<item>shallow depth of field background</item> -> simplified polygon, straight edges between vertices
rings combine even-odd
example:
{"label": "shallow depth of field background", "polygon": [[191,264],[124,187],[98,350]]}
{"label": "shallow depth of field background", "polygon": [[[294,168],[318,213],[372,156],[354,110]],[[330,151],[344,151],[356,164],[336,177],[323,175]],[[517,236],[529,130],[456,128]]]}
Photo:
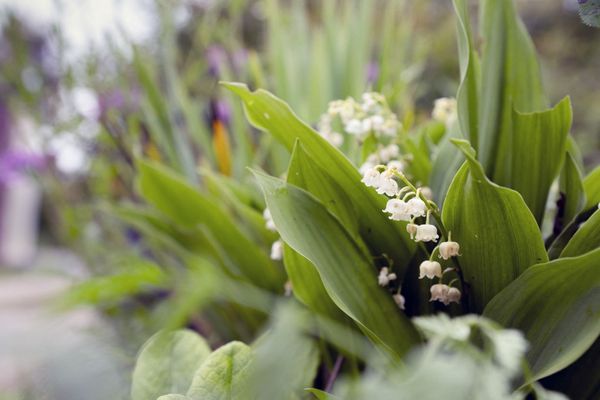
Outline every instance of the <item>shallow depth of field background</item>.
{"label": "shallow depth of field background", "polygon": [[[318,0],[297,1],[219,0],[61,0],[0,0],[0,400],[23,398],[44,386],[50,398],[75,399],[84,390],[90,399],[115,398],[128,390],[128,374],[138,346],[149,336],[143,308],[145,299],[88,307],[63,307],[58,301],[72,285],[91,276],[104,275],[144,250],[137,233],[110,217],[109,206],[123,199],[135,200],[132,185],[132,158],[139,154],[160,157],[147,130],[143,83],[134,59],[152,68],[164,90],[157,93],[169,103],[189,99],[180,120],[195,121],[204,138],[211,136],[215,114],[223,111],[234,152],[232,165],[224,166],[202,152],[202,139],[190,134],[192,165],[210,167],[238,178],[247,179],[238,132],[254,137],[237,104],[218,85],[218,80],[234,80],[269,89],[292,105],[304,119],[314,124],[330,100],[372,89],[384,92],[399,115],[410,114],[416,121],[429,115],[435,98],[456,95],[458,68],[451,1],[398,1],[393,44],[375,41],[346,54],[344,79],[325,87],[328,82],[310,80],[327,66],[327,58],[315,58],[315,47],[325,45],[315,39],[324,26],[337,28],[337,21],[325,21]],[[552,105],[569,93],[573,104],[573,131],[587,168],[600,163],[600,29],[584,26],[577,15],[577,1],[520,0],[520,11],[539,53],[545,82]],[[273,144],[259,143],[246,163],[259,163],[277,174],[282,161],[260,155]],[[379,31],[388,0],[371,0],[371,13],[374,38],[386,36]],[[351,16],[335,13],[330,17],[346,19],[338,29],[361,34],[360,10]]]}

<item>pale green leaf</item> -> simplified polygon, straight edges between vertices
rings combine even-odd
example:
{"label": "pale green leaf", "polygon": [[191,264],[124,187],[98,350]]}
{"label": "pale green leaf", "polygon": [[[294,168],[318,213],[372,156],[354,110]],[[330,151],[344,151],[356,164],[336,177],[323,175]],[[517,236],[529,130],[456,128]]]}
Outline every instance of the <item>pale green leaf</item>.
{"label": "pale green leaf", "polygon": [[162,395],[173,393],[184,393],[188,390],[195,372],[210,354],[210,349],[202,337],[190,330],[181,330],[177,331],[161,331],[150,338],[143,346],[137,359],[133,374],[131,396],[133,400],[153,400]]}
{"label": "pale green leaf", "polygon": [[578,257],[560,259],[530,267],[517,279],[494,297],[484,311],[484,315],[495,320],[504,326],[518,329],[525,333],[530,345],[527,357],[532,370],[533,381],[561,370],[579,358],[594,342],[600,333],[600,269],[597,268],[600,255],[600,248],[593,251]]}
{"label": "pale green leaf", "polygon": [[564,213],[561,218],[564,225],[569,224],[583,209],[585,202],[585,197],[582,180],[582,175],[575,159],[571,151],[567,151],[561,174],[560,185],[561,186],[560,190],[564,197]]}
{"label": "pale green leaf", "polygon": [[390,355],[400,356],[418,341],[418,335],[411,324],[398,308],[389,294],[377,285],[377,272],[372,263],[368,254],[365,254],[339,222],[321,203],[308,193],[301,189],[274,178],[256,173],[257,178],[264,192],[269,209],[283,239],[289,246],[312,262],[317,269],[328,293],[338,307],[359,324],[376,343],[387,349]]}
{"label": "pale green leaf", "polygon": [[214,351],[205,361],[196,372],[190,387],[186,396],[193,400],[247,400],[249,380],[253,356],[251,348],[243,343],[234,341],[227,344]]}

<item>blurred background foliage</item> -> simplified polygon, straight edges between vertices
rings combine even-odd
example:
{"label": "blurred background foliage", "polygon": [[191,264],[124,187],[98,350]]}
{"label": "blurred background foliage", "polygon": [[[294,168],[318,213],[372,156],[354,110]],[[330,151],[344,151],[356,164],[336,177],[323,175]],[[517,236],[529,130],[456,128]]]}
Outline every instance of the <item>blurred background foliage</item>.
{"label": "blurred background foliage", "polygon": [[[140,41],[119,25],[116,34],[75,53],[62,24],[33,23],[7,6],[3,9],[0,52],[0,186],[7,191],[10,173],[27,173],[42,189],[40,233],[43,244],[69,249],[84,260],[86,281],[75,286],[62,300],[60,308],[88,304],[97,306],[115,330],[126,366],[130,367],[138,346],[159,328],[188,326],[202,333],[213,347],[233,339],[252,340],[263,327],[272,296],[284,294],[284,276],[279,264],[268,259],[268,249],[276,237],[265,229],[261,214],[265,204],[246,167],[252,166],[278,176],[285,171],[290,155],[268,135],[260,135],[247,123],[240,103],[218,85],[220,80],[247,82],[251,88],[266,88],[289,103],[303,120],[315,125],[331,100],[356,97],[369,90],[382,92],[408,131],[429,117],[435,98],[455,95],[459,79],[452,5],[449,1],[371,0],[335,1],[235,0],[219,1],[168,0],[142,3],[148,32]],[[600,79],[600,30],[581,24],[575,1],[518,1],[519,9],[540,56],[545,84],[552,104],[570,93],[573,105],[573,134],[580,145],[587,168],[599,164],[600,155]],[[243,265],[248,249],[258,249],[256,259],[275,272],[255,287],[256,279],[235,279],[214,266]],[[169,186],[189,189],[190,203],[170,204],[159,196]],[[236,249],[221,249],[219,235],[240,237]],[[183,182],[150,162],[161,162],[186,178]],[[223,220],[205,221],[200,214],[209,210]],[[153,188],[148,177],[168,184]],[[192,198],[207,206],[201,211]],[[208,229],[197,228],[195,222],[209,225]],[[234,261],[223,253],[239,255]],[[15,264],[30,265],[28,258]]]}

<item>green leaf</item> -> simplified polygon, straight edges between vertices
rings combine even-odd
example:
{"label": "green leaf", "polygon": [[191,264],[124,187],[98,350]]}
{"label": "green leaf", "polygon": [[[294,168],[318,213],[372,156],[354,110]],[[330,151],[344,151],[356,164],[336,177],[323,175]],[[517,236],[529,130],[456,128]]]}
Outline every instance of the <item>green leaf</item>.
{"label": "green leaf", "polygon": [[458,129],[453,129],[446,135],[440,144],[433,164],[430,182],[430,186],[432,190],[434,198],[437,204],[442,204],[446,196],[449,187],[456,173],[464,162],[465,158],[463,154],[451,141],[451,139],[459,139],[463,138]]}
{"label": "green leaf", "polygon": [[360,325],[372,340],[387,349],[390,355],[400,356],[419,340],[414,328],[408,320],[400,311],[389,295],[377,285],[377,273],[369,257],[353,239],[336,218],[328,212],[324,205],[308,193],[301,189],[269,176],[255,173],[265,195],[268,207],[283,239],[289,246],[312,262],[319,272],[325,288],[337,306]]}
{"label": "green leaf", "polygon": [[583,185],[585,194],[587,200],[585,208],[586,209],[594,207],[597,207],[600,202],[600,166],[598,166],[586,176],[583,181]]}
{"label": "green leaf", "polygon": [[600,27],[600,0],[589,0],[585,2],[579,2],[579,11],[582,21],[587,25],[595,27]]}
{"label": "green leaf", "polygon": [[442,219],[446,228],[452,232],[452,238],[460,244],[462,256],[458,258],[465,279],[468,285],[468,297],[471,312],[481,312],[489,301],[530,266],[536,263],[547,261],[547,256],[538,226],[522,198],[517,192],[494,184],[487,179],[481,165],[475,160],[475,153],[467,141],[454,139],[453,142],[463,151],[467,160],[455,177],[448,191],[442,210]]}
{"label": "green leaf", "polygon": [[273,314],[274,318],[269,329],[265,335],[259,338],[253,346],[255,357],[252,371],[251,388],[250,392],[258,399],[298,400],[302,394],[303,389],[313,385],[320,359],[319,350],[314,338],[306,334],[307,329],[311,324],[311,313],[299,307],[297,303],[290,302],[279,305]]}
{"label": "green leaf", "polygon": [[155,400],[192,400],[188,397],[183,395],[177,394],[167,394],[169,395],[165,395],[161,396]]}
{"label": "green leaf", "polygon": [[248,381],[251,374],[251,368],[253,357],[253,353],[250,347],[240,342],[235,341],[227,344],[214,351],[205,361],[196,372],[188,392],[187,396],[193,400],[247,400]]}
{"label": "green leaf", "polygon": [[509,141],[513,144],[503,148],[507,152],[498,151],[498,160],[502,160],[497,166],[493,180],[500,185],[510,187],[520,193],[540,225],[544,215],[549,189],[560,170],[566,147],[566,140],[571,126],[572,114],[570,99],[566,97],[553,108],[542,112],[527,113],[513,112],[512,119],[512,129],[503,134],[512,136]]}
{"label": "green leaf", "polygon": [[210,349],[202,337],[189,330],[181,330],[177,331],[161,331],[150,338],[143,346],[137,359],[133,374],[131,396],[133,400],[155,400],[159,396],[171,393],[184,393],[188,390],[195,372],[210,353]]}
{"label": "green leaf", "polygon": [[506,327],[516,328],[525,333],[531,347],[526,356],[532,368],[532,380],[536,380],[561,370],[579,358],[594,342],[600,333],[600,271],[597,267],[600,248],[579,257],[560,259],[530,267],[521,276],[492,299],[484,311],[484,315],[495,320]]}
{"label": "green leaf", "polygon": [[513,109],[522,112],[538,111],[546,107],[546,101],[543,93],[539,67],[532,41],[517,14],[513,0],[484,0],[482,4],[481,17],[481,32],[484,44],[482,57],[479,120],[479,138],[478,149],[479,157],[488,176],[493,177],[503,176],[506,163],[511,163],[510,159],[502,159],[503,155],[509,154],[511,146]]}
{"label": "green leaf", "polygon": [[459,59],[461,79],[460,77],[460,84],[457,94],[457,109],[459,126],[464,138],[468,138],[474,147],[478,149],[478,95],[480,75],[480,68],[477,54],[474,49],[469,15],[467,1],[463,0],[454,0],[453,2],[455,11],[457,15],[457,28]]}
{"label": "green leaf", "polygon": [[222,256],[230,272],[235,276],[243,276],[258,286],[275,290],[280,290],[281,284],[281,273],[264,252],[243,233],[225,210],[218,204],[189,184],[181,177],[172,171],[158,163],[138,159],[139,174],[137,178],[138,190],[145,199],[163,213],[183,227],[194,228],[201,226],[205,227],[212,235],[216,243],[222,250]]}
{"label": "green leaf", "polygon": [[327,392],[317,389],[313,388],[309,388],[305,390],[307,391],[314,395],[314,397],[318,399],[319,400],[335,400],[340,398]]}
{"label": "green leaf", "polygon": [[416,247],[414,242],[410,241],[404,230],[405,224],[390,222],[381,210],[385,207],[386,199],[361,183],[361,175],[346,157],[294,114],[288,105],[268,92],[263,90],[252,92],[245,85],[236,83],[223,83],[226,87],[234,92],[244,101],[247,117],[253,125],[262,130],[269,132],[291,152],[297,137],[306,152],[322,170],[327,171],[343,190],[356,211],[360,235],[373,253],[379,255],[384,253],[391,257],[402,274]]}
{"label": "green leaf", "polygon": [[600,248],[600,211],[595,211],[589,219],[582,224],[567,244],[560,255],[561,258],[566,257],[573,257],[582,255],[597,248]]}
{"label": "green leaf", "polygon": [[561,174],[560,185],[561,186],[560,190],[564,197],[564,213],[561,218],[564,225],[570,224],[583,209],[585,202],[585,197],[581,173],[577,163],[571,151],[567,151]]}

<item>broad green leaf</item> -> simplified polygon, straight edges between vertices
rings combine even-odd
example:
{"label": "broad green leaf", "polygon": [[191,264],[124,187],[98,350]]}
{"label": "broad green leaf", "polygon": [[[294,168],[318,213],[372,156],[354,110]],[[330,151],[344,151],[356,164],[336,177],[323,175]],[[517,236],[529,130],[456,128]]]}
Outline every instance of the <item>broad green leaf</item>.
{"label": "broad green leaf", "polygon": [[315,398],[319,400],[335,400],[340,398],[327,392],[318,389],[312,388],[308,388],[307,391],[314,395]]}
{"label": "broad green leaf", "polygon": [[281,284],[281,275],[275,264],[271,262],[266,254],[244,234],[221,206],[189,184],[181,177],[160,164],[148,161],[138,160],[139,174],[137,178],[138,190],[145,199],[163,213],[183,227],[194,228],[202,226],[209,231],[217,245],[222,249],[222,256],[231,273],[237,276],[243,276],[260,287],[280,290]]}
{"label": "broad green leaf", "polygon": [[463,0],[454,0],[453,2],[455,11],[457,15],[457,26],[458,46],[460,70],[460,85],[457,94],[457,109],[459,126],[464,138],[468,138],[476,150],[478,147],[478,96],[480,73],[478,56],[474,49],[469,15],[467,1]]}
{"label": "broad green leaf", "polygon": [[247,116],[253,125],[262,130],[269,132],[291,151],[297,138],[302,144],[304,149],[321,169],[327,171],[343,190],[357,212],[357,219],[360,235],[373,253],[379,255],[384,253],[391,257],[402,274],[416,247],[406,234],[403,223],[391,223],[381,210],[385,207],[386,199],[361,183],[361,175],[346,157],[294,114],[288,105],[268,92],[263,90],[252,92],[243,84],[225,83],[226,87],[236,93],[244,102]]}
{"label": "broad green leaf", "polygon": [[588,220],[591,216],[597,209],[595,208],[591,208],[580,213],[575,217],[571,223],[567,225],[557,237],[553,239],[550,246],[548,250],[548,255],[551,261],[553,259],[559,258],[562,252],[568,243],[578,230],[581,224]]}
{"label": "broad green leaf", "polygon": [[287,174],[287,182],[291,184],[299,187],[309,192],[323,203],[329,212],[337,217],[347,231],[356,238],[358,234],[357,213],[352,203],[345,193],[344,189],[323,169],[317,164],[315,159],[306,152],[301,142],[297,141],[294,147]]}
{"label": "broad green leaf", "polygon": [[[549,190],[562,165],[565,151],[567,136],[571,127],[572,115],[570,99],[566,97],[553,108],[542,112],[526,113],[514,112],[512,116],[512,129],[502,134],[512,135],[510,141],[512,145],[505,147],[508,153],[498,153],[498,157],[503,161],[496,167],[496,175],[493,180],[500,185],[509,187],[519,192],[534,215],[539,225],[541,225],[545,210]],[[504,166],[504,172],[499,171]]]}
{"label": "broad green leaf", "polygon": [[143,346],[137,359],[133,374],[131,396],[133,400],[153,400],[162,395],[173,393],[184,393],[188,390],[195,372],[210,354],[210,349],[202,337],[190,330],[181,330],[177,331],[161,331],[150,338]]}
{"label": "broad green leaf", "polygon": [[465,140],[452,140],[466,155],[467,160],[455,177],[448,191],[442,210],[442,219],[446,229],[452,232],[452,238],[461,245],[461,255],[458,260],[468,287],[467,295],[471,312],[481,312],[489,301],[530,266],[548,259],[540,233],[534,218],[520,195],[513,190],[501,187],[489,181],[486,177],[482,167],[475,159],[475,152]]}
{"label": "broad green leaf", "polygon": [[560,184],[560,191],[562,194],[564,202],[562,206],[564,209],[561,219],[564,225],[569,224],[583,209],[585,202],[585,197],[582,180],[582,176],[576,161],[570,151],[567,151],[561,175]]}
{"label": "broad green leaf", "polygon": [[541,382],[544,387],[552,390],[556,390],[566,394],[570,399],[585,400],[596,400],[600,398],[600,371],[597,367],[600,356],[600,339],[597,339],[591,347],[575,362],[566,368],[558,372],[543,379]]}
{"label": "broad green leaf", "polygon": [[539,67],[532,41],[517,14],[513,0],[483,0],[481,11],[481,33],[484,45],[481,63],[481,78],[478,141],[478,156],[488,176],[505,180],[507,176],[504,166],[512,161],[503,157],[510,154],[513,125],[512,121],[513,109],[522,112],[538,111],[546,107],[546,101],[543,93]]}
{"label": "broad green leaf", "polygon": [[584,190],[587,202],[585,207],[586,209],[594,207],[597,207],[600,202],[600,164],[584,178],[583,183]]}
{"label": "broad green leaf", "polygon": [[582,255],[597,248],[600,248],[600,211],[595,211],[589,219],[581,224],[579,228],[567,244],[560,256],[561,258],[566,257],[573,257]]}
{"label": "broad green leaf", "polygon": [[280,304],[273,314],[274,318],[269,330],[253,344],[255,359],[252,370],[251,393],[259,399],[299,400],[304,388],[312,386],[316,375],[320,357],[319,350],[315,340],[307,334],[307,328],[312,324],[311,316],[305,309],[301,309],[297,304],[291,302],[287,304]]}
{"label": "broad green leaf", "polygon": [[161,396],[155,400],[192,400],[188,397],[183,395],[177,394],[167,394],[169,395],[165,395]]}
{"label": "broad green leaf", "polygon": [[495,320],[506,327],[516,328],[524,332],[531,346],[527,354],[533,375],[532,380],[536,380],[561,370],[579,358],[594,342],[600,333],[600,271],[597,267],[600,248],[578,257],[560,259],[530,267],[518,278],[492,299],[484,311],[484,315]]}
{"label": "broad green leaf", "polygon": [[186,396],[193,400],[247,400],[248,381],[251,374],[251,368],[253,357],[253,353],[250,347],[243,343],[234,341],[227,344],[221,347],[208,356],[204,362],[193,376],[193,380]]}
{"label": "broad green leaf", "polygon": [[321,280],[321,278],[316,268],[310,261],[284,243],[284,265],[293,288],[293,293],[296,298],[312,310],[318,313],[331,318],[340,319],[344,315],[330,298]]}
{"label": "broad green leaf", "polygon": [[328,212],[324,205],[308,193],[301,189],[274,178],[256,173],[257,178],[266,198],[268,207],[283,239],[289,246],[312,262],[319,272],[325,288],[337,306],[359,324],[359,325],[375,343],[387,349],[391,356],[401,356],[414,344],[418,342],[418,335],[411,324],[394,303],[390,295],[377,285],[377,272],[373,266],[369,255],[364,253],[336,218]]}

